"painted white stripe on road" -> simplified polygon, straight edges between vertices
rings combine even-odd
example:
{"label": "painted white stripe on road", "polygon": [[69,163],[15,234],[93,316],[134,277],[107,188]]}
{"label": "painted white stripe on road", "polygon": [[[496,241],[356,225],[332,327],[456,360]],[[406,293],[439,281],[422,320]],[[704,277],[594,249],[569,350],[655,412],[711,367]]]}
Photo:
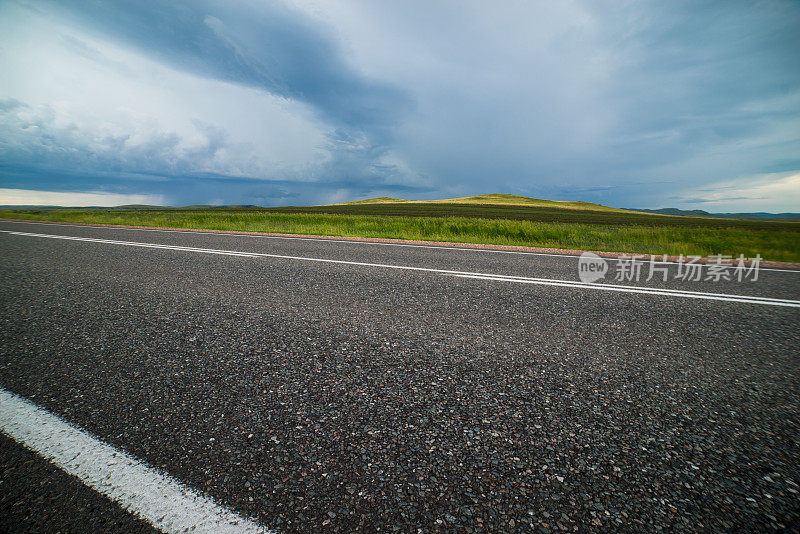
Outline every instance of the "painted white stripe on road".
{"label": "painted white stripe on road", "polygon": [[247,257],[260,257],[382,268],[436,273],[461,277],[489,280],[518,282],[523,283],[597,290],[660,295],[679,297],[791,307],[800,307],[800,301],[767,297],[702,292],[596,283],[587,283],[575,281],[526,277],[450,270],[421,267],[361,262],[321,258],[213,249],[180,246],[82,237],[31,233],[0,230],[0,232],[14,235],[75,241],[90,242],[201,253]]}
{"label": "painted white stripe on road", "polygon": [[[662,290],[655,288],[640,288],[628,286],[619,286],[611,284],[593,284],[592,289],[610,291],[633,293],[641,293],[689,298],[759,304],[767,304],[775,306],[800,307],[800,301],[795,301],[783,299],[773,299],[769,298],[694,292],[683,292],[676,290]],[[521,278],[489,276],[454,274],[455,277],[489,280],[566,287],[584,287],[588,284],[567,281],[535,280]]]}
{"label": "painted white stripe on road", "polygon": [[[31,221],[12,221],[0,219],[0,223],[29,224],[110,230],[119,230],[168,233],[209,235],[228,237],[240,237],[265,239],[312,241],[329,243],[334,242],[361,245],[403,247],[471,252],[522,255],[543,256],[570,259],[576,259],[580,257],[576,254],[515,251],[440,245],[425,245],[402,243],[359,241],[344,239],[332,239],[328,237],[275,236],[240,233],[221,233],[210,230],[206,231],[178,230],[173,230],[158,228],[136,228],[105,226],[96,226],[85,224],[54,223]],[[764,267],[760,267],[759,271],[786,272],[800,274],[800,269],[784,269]],[[670,261],[656,260],[654,264],[680,265],[675,261]],[[602,258],[606,261],[622,261],[626,258]],[[702,267],[707,267],[708,264],[698,264]]]}
{"label": "painted white stripe on road", "polygon": [[114,500],[124,508],[149,522],[155,527],[167,533],[197,532],[202,533],[270,533],[266,529],[220,506],[168,476],[158,472],[125,453],[96,439],[28,401],[0,387],[0,430],[19,443],[36,452],[68,473],[77,477],[88,486]]}

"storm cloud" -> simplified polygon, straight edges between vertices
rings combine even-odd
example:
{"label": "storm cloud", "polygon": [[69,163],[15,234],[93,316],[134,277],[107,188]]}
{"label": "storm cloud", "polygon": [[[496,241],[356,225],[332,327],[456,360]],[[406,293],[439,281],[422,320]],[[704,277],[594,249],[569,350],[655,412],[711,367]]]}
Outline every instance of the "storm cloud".
{"label": "storm cloud", "polygon": [[[714,210],[792,210],[785,192],[800,169],[800,8],[795,2],[566,2],[443,3],[297,2],[7,2],[0,5],[0,66],[6,74],[0,86],[0,187],[31,190],[157,195],[171,204],[220,203],[297,204],[336,201],[384,195],[424,198],[502,192],[565,200],[587,200],[623,207],[697,206]],[[712,192],[730,182],[738,190],[756,187],[758,195],[724,195]]]}

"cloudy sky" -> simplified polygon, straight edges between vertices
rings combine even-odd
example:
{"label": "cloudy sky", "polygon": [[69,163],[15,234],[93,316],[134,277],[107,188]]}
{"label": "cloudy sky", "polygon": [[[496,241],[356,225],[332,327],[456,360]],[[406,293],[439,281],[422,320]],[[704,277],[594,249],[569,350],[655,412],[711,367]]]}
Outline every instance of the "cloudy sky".
{"label": "cloudy sky", "polygon": [[327,203],[379,196],[428,199],[498,192],[561,200],[586,200],[621,207],[673,207],[726,211],[800,211],[800,3],[793,0],[755,2],[546,0],[517,2],[302,0],[270,1],[0,1],[0,204],[116,205],[125,203],[273,205]]}

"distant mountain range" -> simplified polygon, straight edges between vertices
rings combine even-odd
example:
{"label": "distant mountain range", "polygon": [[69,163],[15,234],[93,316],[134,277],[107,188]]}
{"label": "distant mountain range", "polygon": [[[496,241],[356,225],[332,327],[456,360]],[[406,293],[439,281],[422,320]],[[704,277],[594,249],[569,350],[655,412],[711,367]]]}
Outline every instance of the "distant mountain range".
{"label": "distant mountain range", "polygon": [[631,209],[635,211],[665,215],[680,216],[721,218],[761,220],[766,219],[795,220],[800,220],[800,213],[769,213],[765,212],[745,213],[712,213],[702,210],[683,210],[675,208],[662,208],[657,210],[647,209]]}

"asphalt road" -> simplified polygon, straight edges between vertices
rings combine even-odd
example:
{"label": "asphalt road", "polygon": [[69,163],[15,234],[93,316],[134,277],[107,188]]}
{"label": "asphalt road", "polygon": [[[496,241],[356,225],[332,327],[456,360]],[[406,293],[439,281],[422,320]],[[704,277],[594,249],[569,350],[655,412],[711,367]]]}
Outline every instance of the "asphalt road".
{"label": "asphalt road", "polygon": [[[560,280],[577,280],[576,258],[452,249],[0,222],[0,230],[285,256],[244,256],[0,233],[0,385],[274,531],[422,531],[729,530],[800,530],[800,308],[464,277],[434,271],[389,268],[384,265]],[[68,501],[95,499],[75,508],[71,531],[128,515],[131,530],[147,527],[106,498],[76,495],[87,490],[76,479],[51,473],[46,461],[23,450],[8,451],[4,437],[0,485],[19,496],[23,484],[50,488],[41,506],[25,508],[24,499],[0,499],[0,530],[38,529]],[[800,272],[761,271],[756,282],[650,282],[631,285],[800,301]],[[329,259],[366,264],[332,263],[296,258]]]}

